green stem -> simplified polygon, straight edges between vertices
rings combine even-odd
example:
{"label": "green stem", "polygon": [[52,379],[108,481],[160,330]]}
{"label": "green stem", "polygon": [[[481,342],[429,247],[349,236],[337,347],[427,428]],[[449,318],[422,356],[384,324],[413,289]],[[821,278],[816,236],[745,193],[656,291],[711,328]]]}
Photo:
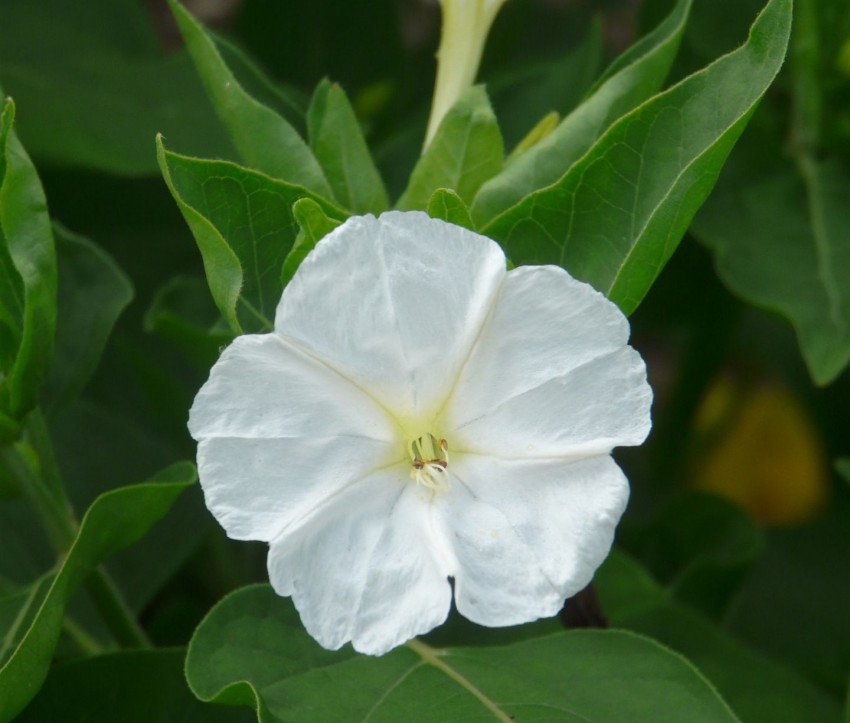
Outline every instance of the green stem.
{"label": "green stem", "polygon": [[816,0],[796,0],[794,7],[794,32],[792,36],[790,52],[790,62],[793,100],[791,125],[792,135],[791,139],[792,153],[810,153],[815,151],[819,144],[823,111],[823,100],[821,94],[821,84],[819,69],[821,61],[820,54],[821,39],[819,38],[817,8]]}
{"label": "green stem", "polygon": [[27,444],[17,442],[14,446],[0,446],[0,462],[10,474],[20,492],[29,502],[38,514],[47,535],[57,552],[63,554],[67,552],[76,537],[77,524],[71,511],[59,502],[46,486],[37,471],[38,463],[34,450]]}
{"label": "green stem", "polygon": [[[35,509],[49,539],[59,555],[67,554],[77,538],[79,525],[62,487],[44,420],[40,413],[31,417],[27,424],[27,436],[33,445],[22,442],[9,446],[0,446],[0,463],[8,470],[21,493]],[[121,593],[103,567],[99,566],[89,574],[85,584],[99,611],[111,632],[120,644],[127,647],[151,647],[150,641],[126,603]]]}
{"label": "green stem", "polygon": [[133,613],[130,609],[121,593],[103,566],[99,566],[90,574],[85,583],[86,588],[115,639],[122,647],[135,648],[151,648],[152,644],[146,632],[142,629]]}
{"label": "green stem", "polygon": [[25,428],[26,439],[30,442],[37,455],[41,477],[45,486],[63,507],[71,511],[72,507],[66,495],[55,456],[46,420],[40,409],[36,408],[27,418]]}
{"label": "green stem", "polygon": [[68,615],[63,618],[63,630],[68,637],[74,642],[81,653],[87,656],[92,656],[101,654],[106,651],[103,646],[81,625]]}

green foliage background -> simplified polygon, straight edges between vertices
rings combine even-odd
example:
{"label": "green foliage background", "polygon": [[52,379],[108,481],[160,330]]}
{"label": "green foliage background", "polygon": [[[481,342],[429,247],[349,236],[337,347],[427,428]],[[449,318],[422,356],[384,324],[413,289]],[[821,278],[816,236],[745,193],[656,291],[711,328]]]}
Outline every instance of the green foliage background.
{"label": "green foliage background", "polygon": [[[850,720],[846,703],[850,661],[850,443],[850,8],[844,0],[797,0],[785,67],[790,0],[664,0],[551,3],[510,0],[494,25],[477,86],[464,94],[421,157],[440,15],[428,3],[243,0],[207,32],[177,3],[129,0],[5,0],[0,5],[0,82],[6,95],[0,139],[0,721],[303,720],[519,720],[816,722]],[[632,499],[612,554],[594,580],[600,608],[615,630],[566,631],[557,619],[506,630],[488,631],[453,616],[443,628],[380,659],[323,651],[305,634],[289,602],[273,596],[265,582],[264,546],[229,542],[204,508],[191,463],[195,448],[185,428],[187,409],[221,349],[235,334],[266,331],[281,290],[317,240],[352,213],[379,212],[390,206],[418,209],[495,237],[514,263],[559,263],[608,294],[631,316],[633,343],[646,357],[657,398],[652,436],[644,447],[616,454],[632,482]],[[691,488],[696,468],[710,459],[713,436],[729,435],[753,394],[766,386],[791,396],[815,431],[815,455],[833,469],[821,507],[785,525],[771,525],[758,511]],[[699,424],[708,395],[731,377],[734,395],[709,435]],[[752,459],[775,452],[746,439]]]}

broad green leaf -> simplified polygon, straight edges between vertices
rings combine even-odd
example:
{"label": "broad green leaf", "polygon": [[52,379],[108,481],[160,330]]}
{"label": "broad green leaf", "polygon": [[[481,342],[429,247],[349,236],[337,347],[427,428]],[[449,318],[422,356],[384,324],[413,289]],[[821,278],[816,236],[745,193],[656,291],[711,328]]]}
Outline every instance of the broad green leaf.
{"label": "broad green leaf", "polygon": [[340,86],[325,79],[319,83],[313,95],[307,117],[310,145],[330,184],[336,199],[345,208],[354,213],[371,213],[378,214],[388,207],[388,199],[381,178],[376,168],[354,111],[345,93]]}
{"label": "broad green leaf", "polygon": [[672,12],[658,27],[615,60],[590,92],[587,99],[562,121],[557,128],[506,167],[503,172],[488,181],[476,195],[472,209],[476,224],[482,226],[535,191],[553,183],[563,176],[576,160],[580,158],[613,122],[656,93],[661,87],[675,58],[691,6],[691,0],[679,0]]}
{"label": "broad green leaf", "polygon": [[61,629],[65,604],[89,573],[106,558],[142,537],[154,522],[164,516],[178,495],[195,480],[194,467],[188,463],[180,463],[168,468],[146,483],[117,489],[103,495],[95,501],[84,516],[74,543],[63,560],[49,590],[39,605],[31,622],[11,646],[0,670],[0,722],[5,723],[13,719],[33,697],[46,677],[53,651]]}
{"label": "broad green leaf", "polygon": [[254,706],[262,723],[277,721],[449,721],[453,720],[512,721],[568,720],[613,723],[639,720],[699,723],[737,720],[703,677],[685,660],[645,638],[619,631],[583,631],[561,632],[504,646],[437,649],[415,640],[379,658],[356,655],[349,647],[337,652],[325,651],[306,634],[290,601],[277,597],[267,584],[237,590],[217,605],[200,625],[191,641],[186,663],[187,681],[201,700]]}
{"label": "broad green leaf", "polygon": [[500,241],[516,264],[556,263],[604,293],[629,314],[637,307],[679,242],[693,216],[710,191],[727,156],[759,100],[781,67],[790,32],[791,0],[770,0],[752,27],[748,41],[737,50],[649,100],[616,122],[557,183],[536,192],[483,228],[483,233]]}
{"label": "broad green leaf", "polygon": [[213,40],[199,23],[175,0],[169,0],[169,4],[212,103],[244,162],[251,167],[292,184],[298,184],[328,198],[333,198],[331,189],[314,155],[296,130],[278,113],[249,95],[225,64]]}
{"label": "broad green leaf", "polygon": [[845,457],[837,460],[835,464],[836,468],[840,474],[844,477],[844,479],[850,482],[850,457]]}
{"label": "broad green leaf", "polygon": [[475,86],[466,91],[442,120],[433,139],[423,153],[413,170],[408,186],[396,205],[402,210],[425,209],[434,191],[441,188],[453,189],[466,203],[470,203],[483,183],[500,172],[503,164],[504,149],[500,131],[486,92],[482,86]]}
{"label": "broad green leaf", "polygon": [[269,78],[265,71],[259,67],[250,56],[227,38],[207,30],[229,70],[235,75],[239,83],[249,95],[280,114],[301,134],[306,133],[306,114],[309,103],[309,95],[294,86],[281,84]]}
{"label": "broad green leaf", "polygon": [[145,315],[144,326],[146,331],[160,335],[172,343],[203,372],[207,373],[220,354],[222,348],[232,341],[233,333],[221,323],[221,316],[210,298],[208,289],[203,280],[195,277],[181,276],[172,279],[157,291],[150,306]]}
{"label": "broad green leaf", "polygon": [[686,656],[711,680],[741,720],[747,723],[837,723],[839,708],[838,702],[786,667],[746,646],[707,618],[683,604],[673,600],[633,561],[622,553],[613,552],[598,571],[595,580],[602,608],[613,625],[650,636]]}
{"label": "broad green leaf", "polygon": [[186,50],[164,53],[149,12],[136,0],[51,0],[47,3],[12,0],[0,3],[0,82],[16,101],[20,114],[18,132],[30,155],[53,165],[90,167],[112,173],[133,175],[157,173],[156,161],[151,148],[151,139],[160,131],[184,151],[209,156],[234,156],[234,149],[213,111]]}
{"label": "broad green leaf", "polygon": [[212,295],[224,318],[235,332],[249,332],[271,329],[274,311],[282,293],[280,269],[293,244],[297,231],[291,208],[299,198],[313,198],[329,215],[344,218],[346,214],[306,189],[227,162],[195,159],[166,151],[160,138],[158,142],[158,158],[164,178],[199,246]]}
{"label": "broad green leaf", "polygon": [[340,221],[327,215],[319,204],[308,198],[302,198],[293,205],[293,215],[299,227],[299,231],[292,248],[284,260],[281,271],[281,281],[283,288],[287,285],[294,275],[303,260],[315,246],[317,242],[339,225]]}
{"label": "broad green leaf", "polygon": [[744,511],[720,498],[710,494],[688,491],[675,496],[667,505],[656,520],[639,531],[624,535],[630,550],[634,551],[656,576],[667,585],[673,597],[717,619],[721,618],[747,574],[764,550],[764,532]]}
{"label": "broad green leaf", "polygon": [[450,189],[437,189],[430,198],[427,209],[428,215],[474,231],[475,227],[468,207],[456,192]]}
{"label": "broad green leaf", "polygon": [[81,392],[98,365],[108,338],[118,317],[134,296],[131,282],[110,256],[90,241],[69,231],[60,225],[54,225],[58,271],[58,308],[54,358],[42,397],[47,408],[54,412],[65,406]]}
{"label": "broad green leaf", "polygon": [[52,360],[56,317],[57,272],[54,245],[44,194],[36,170],[14,133],[15,105],[8,99],[0,117],[0,310],[0,336],[4,349],[0,359],[0,413],[18,420],[37,404],[40,388]]}
{"label": "broad green leaf", "polygon": [[[749,302],[781,313],[792,322],[811,376],[819,384],[827,384],[840,374],[850,360],[850,284],[847,279],[850,263],[850,173],[838,159],[826,161],[803,160],[800,175],[789,163],[753,181],[725,173],[716,190],[694,222],[694,232],[715,254],[718,275],[731,290]],[[760,138],[745,138],[748,143],[759,144]]]}
{"label": "broad green leaf", "polygon": [[53,668],[37,696],[17,719],[17,723],[43,723],[50,720],[59,723],[186,723],[246,723],[252,719],[250,712],[224,708],[211,708],[196,700],[186,686],[182,670],[185,651],[180,648],[127,651],[102,655],[62,664]]}

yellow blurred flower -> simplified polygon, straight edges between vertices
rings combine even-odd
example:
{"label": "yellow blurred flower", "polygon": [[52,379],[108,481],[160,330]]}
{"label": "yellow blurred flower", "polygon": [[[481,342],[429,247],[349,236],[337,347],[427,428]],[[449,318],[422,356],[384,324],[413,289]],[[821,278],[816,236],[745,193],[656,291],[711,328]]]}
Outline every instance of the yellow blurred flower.
{"label": "yellow blurred flower", "polygon": [[823,445],[806,410],[791,393],[777,384],[765,383],[753,389],[744,389],[729,378],[721,378],[709,390],[698,411],[695,421],[695,434],[705,445],[695,456],[691,476],[692,484],[697,488],[717,494],[740,505],[762,523],[770,525],[795,525],[813,518],[824,506],[829,494],[829,478]]}

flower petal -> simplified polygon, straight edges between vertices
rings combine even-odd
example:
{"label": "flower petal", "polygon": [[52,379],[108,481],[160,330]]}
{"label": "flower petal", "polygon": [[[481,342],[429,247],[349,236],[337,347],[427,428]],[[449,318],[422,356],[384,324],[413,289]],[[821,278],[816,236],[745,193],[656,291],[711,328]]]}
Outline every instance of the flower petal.
{"label": "flower petal", "polygon": [[358,652],[379,655],[415,636],[429,631],[444,621],[450,608],[451,592],[446,571],[433,553],[428,517],[429,503],[411,483],[406,465],[375,473],[337,497],[321,514],[272,543],[268,560],[270,581],[279,595],[291,595],[309,633],[325,648],[337,649],[350,640]]}
{"label": "flower petal", "polygon": [[396,437],[394,422],[376,402],[330,368],[291,346],[275,334],[241,336],[229,345],[211,371],[210,377],[196,397],[190,412],[189,431],[196,440],[218,437],[254,438],[359,436],[388,441]]}
{"label": "flower petal", "polygon": [[452,549],[455,559],[455,600],[458,611],[470,620],[489,627],[519,624],[557,613],[565,600],[585,587],[609,551],[616,526],[628,499],[628,482],[610,455],[601,455],[580,460],[506,461],[464,454],[452,463],[452,486],[446,495],[435,502],[435,515],[440,521],[444,544]]}
{"label": "flower petal", "polygon": [[206,505],[232,539],[271,541],[324,505],[334,496],[378,469],[402,461],[402,450],[395,444],[351,436],[317,438],[247,438],[215,437],[204,440],[199,444],[197,462]]}
{"label": "flower petal", "polygon": [[460,377],[443,414],[442,428],[454,450],[468,450],[505,457],[563,456],[606,453],[615,446],[640,444],[649,432],[652,393],[646,381],[645,365],[637,353],[627,345],[629,323],[617,307],[587,284],[575,280],[559,267],[522,267],[509,272],[488,321]]}
{"label": "flower petal", "polygon": [[420,213],[389,212],[376,219],[370,216],[351,218],[316,245],[284,292],[276,314],[275,328],[290,340],[322,358],[403,418],[423,416],[441,407],[491,307],[505,276],[505,257],[495,241]]}

